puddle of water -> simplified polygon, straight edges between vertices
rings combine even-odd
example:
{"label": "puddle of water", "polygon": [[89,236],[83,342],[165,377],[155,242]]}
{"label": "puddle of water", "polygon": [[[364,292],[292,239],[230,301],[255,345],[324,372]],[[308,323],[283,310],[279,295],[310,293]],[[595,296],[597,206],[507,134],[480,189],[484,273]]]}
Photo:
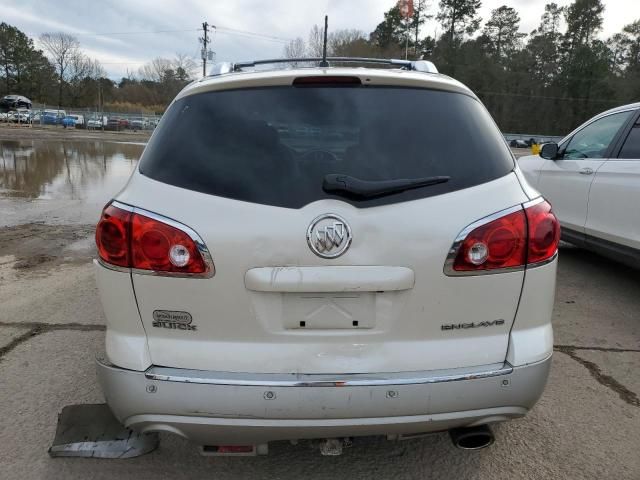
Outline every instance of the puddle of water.
{"label": "puddle of water", "polygon": [[145,144],[136,143],[92,141],[26,140],[24,141],[0,141],[0,197],[10,197],[26,199],[55,200],[74,200],[83,203],[103,203],[114,196],[125,184],[134,168]]}

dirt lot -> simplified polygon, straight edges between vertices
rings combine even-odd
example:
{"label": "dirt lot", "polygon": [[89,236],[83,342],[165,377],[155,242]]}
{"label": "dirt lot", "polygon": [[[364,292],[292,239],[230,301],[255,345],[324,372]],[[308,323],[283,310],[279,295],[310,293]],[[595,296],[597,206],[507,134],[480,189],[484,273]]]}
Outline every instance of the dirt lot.
{"label": "dirt lot", "polygon": [[45,140],[49,139],[64,140],[98,140],[125,141],[146,141],[150,136],[151,131],[139,131],[125,130],[120,132],[95,130],[64,128],[60,126],[47,125],[30,127],[26,126],[19,126],[14,124],[0,123],[0,140]]}
{"label": "dirt lot", "polygon": [[93,277],[91,259],[94,254],[91,219],[98,217],[99,201],[87,205],[75,199],[0,197],[0,478],[84,479],[89,478],[122,479],[205,478],[228,479],[301,478],[396,478],[578,479],[593,478],[640,479],[640,375],[640,276],[638,272],[568,245],[561,249],[555,312],[555,352],[550,380],[542,399],[527,418],[495,427],[496,445],[478,452],[456,451],[445,433],[399,443],[373,439],[361,440],[339,457],[322,457],[307,445],[273,444],[268,457],[246,458],[207,458],[199,456],[195,447],[182,439],[163,434],[160,449],[146,456],[128,460],[50,459],[46,452],[54,436],[57,413],[66,405],[104,401],[96,382],[93,359],[103,348],[104,322]]}

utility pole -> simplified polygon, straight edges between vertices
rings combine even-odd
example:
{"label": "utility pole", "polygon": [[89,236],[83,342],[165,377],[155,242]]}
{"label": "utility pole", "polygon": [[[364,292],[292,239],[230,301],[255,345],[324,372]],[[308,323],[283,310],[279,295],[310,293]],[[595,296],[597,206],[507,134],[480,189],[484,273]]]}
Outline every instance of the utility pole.
{"label": "utility pole", "polygon": [[207,47],[209,42],[208,35],[208,30],[209,24],[206,22],[202,23],[204,34],[202,38],[200,38],[201,43],[203,44],[202,53],[201,57],[203,62],[203,77],[207,76],[206,75],[206,66],[208,54],[208,49]]}

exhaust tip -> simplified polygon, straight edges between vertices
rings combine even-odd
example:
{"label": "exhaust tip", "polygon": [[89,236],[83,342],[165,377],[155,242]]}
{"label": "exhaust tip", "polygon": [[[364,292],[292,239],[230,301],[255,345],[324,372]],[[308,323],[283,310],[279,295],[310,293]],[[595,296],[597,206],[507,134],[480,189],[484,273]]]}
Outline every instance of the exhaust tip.
{"label": "exhaust tip", "polygon": [[492,431],[488,425],[481,425],[476,427],[460,428],[456,428],[449,431],[452,442],[458,448],[465,450],[478,450],[488,447],[494,443],[494,436]]}

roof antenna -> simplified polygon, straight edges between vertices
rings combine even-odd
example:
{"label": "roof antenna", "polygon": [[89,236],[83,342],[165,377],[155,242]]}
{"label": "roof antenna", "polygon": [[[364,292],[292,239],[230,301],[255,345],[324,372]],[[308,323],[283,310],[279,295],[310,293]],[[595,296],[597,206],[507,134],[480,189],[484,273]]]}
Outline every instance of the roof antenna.
{"label": "roof antenna", "polygon": [[325,15],[324,35],[323,48],[323,55],[322,60],[319,65],[321,67],[329,67],[329,63],[327,61],[327,39],[328,19],[328,15]]}

